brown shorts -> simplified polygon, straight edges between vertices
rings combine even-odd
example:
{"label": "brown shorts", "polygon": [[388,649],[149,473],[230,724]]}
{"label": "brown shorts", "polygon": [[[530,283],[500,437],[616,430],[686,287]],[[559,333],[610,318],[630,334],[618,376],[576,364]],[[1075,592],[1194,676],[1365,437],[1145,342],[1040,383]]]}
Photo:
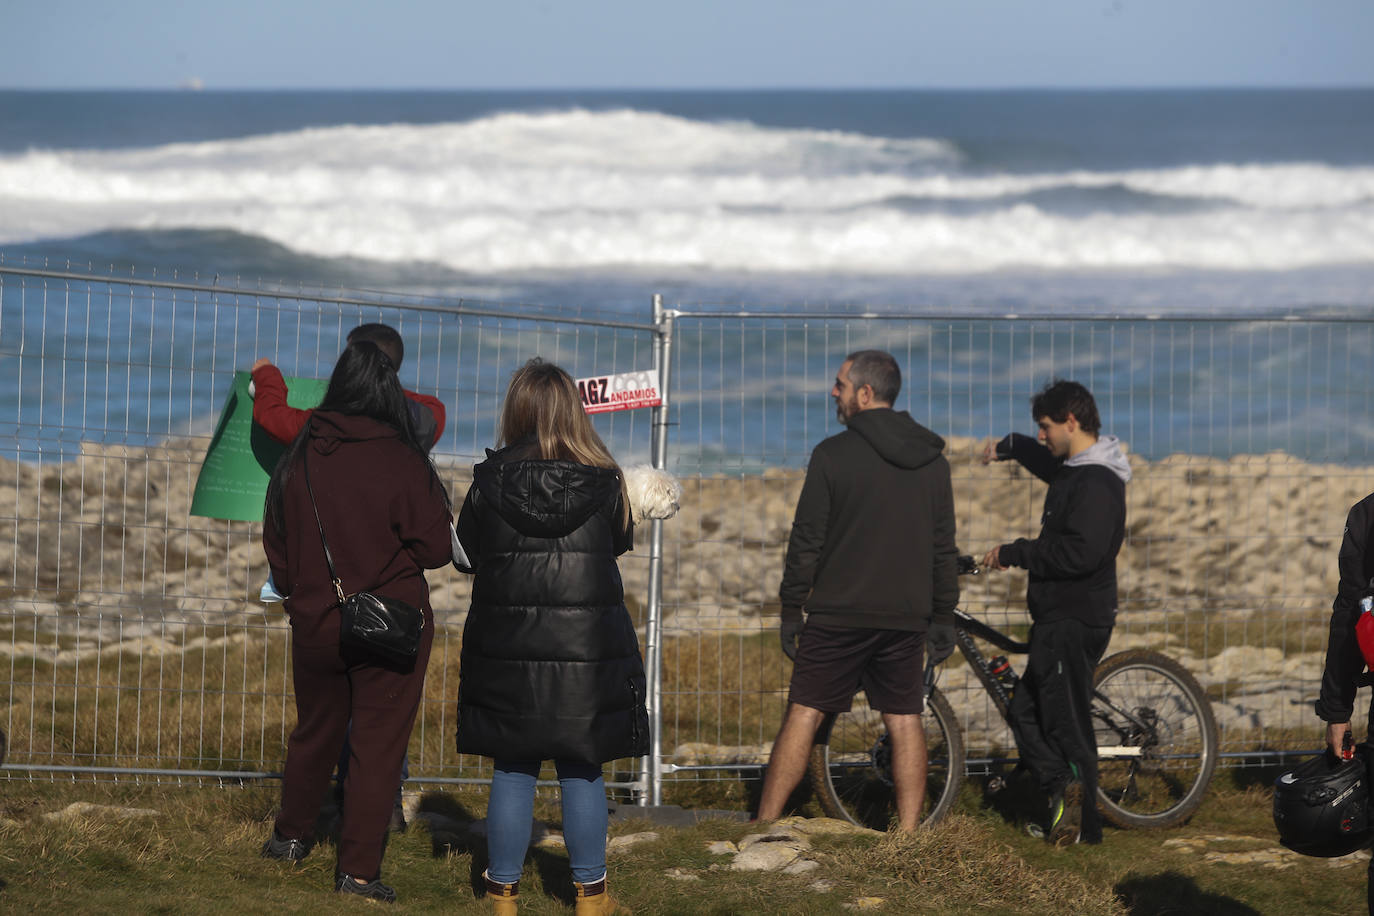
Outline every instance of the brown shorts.
{"label": "brown shorts", "polygon": [[921,714],[924,706],[924,633],[821,625],[807,622],[801,636],[789,691],[789,701],[826,712],[840,713],[850,711],[854,694],[861,688],[865,691],[870,707],[881,712],[904,715]]}

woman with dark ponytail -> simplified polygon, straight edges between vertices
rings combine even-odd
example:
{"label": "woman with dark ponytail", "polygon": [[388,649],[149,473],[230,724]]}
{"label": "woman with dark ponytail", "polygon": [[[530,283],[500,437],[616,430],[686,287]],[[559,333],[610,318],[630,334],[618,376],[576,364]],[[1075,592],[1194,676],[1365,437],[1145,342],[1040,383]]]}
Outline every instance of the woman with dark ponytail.
{"label": "woman with dark ponytail", "polygon": [[[418,437],[392,361],[371,341],[351,342],[337,360],[324,399],[276,466],[267,491],[263,541],[275,584],[284,595],[290,626],[297,723],[289,739],[280,812],[262,855],[292,862],[306,858],[313,845],[313,828],[351,722],[351,757],[345,784],[335,881],[337,891],[392,903],[396,893],[380,881],[380,863],[402,762],[418,708],[433,634],[433,617],[424,569],[444,566],[452,560],[451,505]],[[414,669],[396,672],[340,648],[339,604],[322,545],[322,527],[345,593],[367,591],[403,601],[422,610],[425,625]]]}

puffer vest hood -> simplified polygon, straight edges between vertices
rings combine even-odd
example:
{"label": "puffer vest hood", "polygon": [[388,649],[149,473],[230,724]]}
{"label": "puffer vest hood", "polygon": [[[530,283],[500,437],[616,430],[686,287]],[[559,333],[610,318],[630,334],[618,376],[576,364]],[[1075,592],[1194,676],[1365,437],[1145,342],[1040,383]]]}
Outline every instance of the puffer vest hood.
{"label": "puffer vest hood", "polygon": [[598,511],[613,502],[620,492],[620,479],[614,470],[589,466],[567,461],[515,458],[508,449],[498,453],[488,449],[488,460],[474,467],[474,483],[490,506],[510,527],[525,537],[554,538],[566,536],[582,526]]}

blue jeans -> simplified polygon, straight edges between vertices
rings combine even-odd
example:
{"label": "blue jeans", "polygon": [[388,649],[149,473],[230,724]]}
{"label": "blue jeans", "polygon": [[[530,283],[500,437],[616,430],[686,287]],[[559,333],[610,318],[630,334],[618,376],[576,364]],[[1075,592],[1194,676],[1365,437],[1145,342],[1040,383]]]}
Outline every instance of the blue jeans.
{"label": "blue jeans", "polygon": [[[489,866],[487,872],[492,880],[508,884],[519,881],[531,833],[536,779],[541,762],[519,762],[496,760],[487,814]],[[561,791],[561,803],[564,835],[574,881],[585,884],[601,880],[606,874],[605,860],[608,814],[601,765],[562,760],[555,760]]]}

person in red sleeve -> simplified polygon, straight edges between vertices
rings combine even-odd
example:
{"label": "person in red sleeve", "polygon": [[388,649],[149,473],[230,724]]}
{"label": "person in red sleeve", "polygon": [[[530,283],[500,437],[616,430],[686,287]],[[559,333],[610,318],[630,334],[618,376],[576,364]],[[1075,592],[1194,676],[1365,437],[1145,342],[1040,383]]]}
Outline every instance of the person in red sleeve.
{"label": "person in red sleeve", "polygon": [[[288,447],[310,420],[313,410],[290,407],[287,403],[287,386],[280,370],[266,358],[260,358],[252,365],[253,398],[253,419],[270,437]],[[446,412],[440,399],[403,389],[418,439],[429,451],[438,442],[445,426]],[[377,322],[358,326],[348,333],[346,344],[367,340],[377,346],[398,370],[404,355],[404,345],[400,334],[392,327]],[[402,762],[401,783],[397,788],[389,829],[403,833],[407,827],[403,812],[401,787],[408,777],[408,755]],[[336,797],[342,805],[341,791],[347,775],[350,747],[347,738],[338,765]]]}
{"label": "person in red sleeve", "polygon": [[[276,441],[288,446],[308,421],[312,410],[289,407],[287,403],[287,388],[280,370],[265,357],[254,362],[251,370],[254,390],[253,420]],[[438,398],[405,390],[413,421],[422,442],[432,449],[442,435],[446,420],[446,409]],[[398,371],[404,355],[404,345],[400,334],[392,327],[378,323],[362,324],[349,332],[345,342],[370,341],[386,354]]]}
{"label": "person in red sleeve", "polygon": [[[1331,753],[1338,759],[1344,756],[1348,741],[1353,745],[1352,720],[1359,688],[1369,683],[1368,666],[1356,635],[1356,624],[1362,614],[1361,601],[1374,579],[1374,492],[1352,506],[1349,511],[1338,556],[1339,579],[1329,624],[1329,635],[1319,697],[1315,705],[1316,715],[1326,723],[1326,741]],[[1368,867],[1367,897],[1368,912],[1374,915],[1374,858]],[[1374,726],[1364,740],[1367,756],[1369,746],[1374,743]],[[1366,716],[1367,723],[1374,723],[1374,715]],[[1374,713],[1374,700],[1369,709]]]}

